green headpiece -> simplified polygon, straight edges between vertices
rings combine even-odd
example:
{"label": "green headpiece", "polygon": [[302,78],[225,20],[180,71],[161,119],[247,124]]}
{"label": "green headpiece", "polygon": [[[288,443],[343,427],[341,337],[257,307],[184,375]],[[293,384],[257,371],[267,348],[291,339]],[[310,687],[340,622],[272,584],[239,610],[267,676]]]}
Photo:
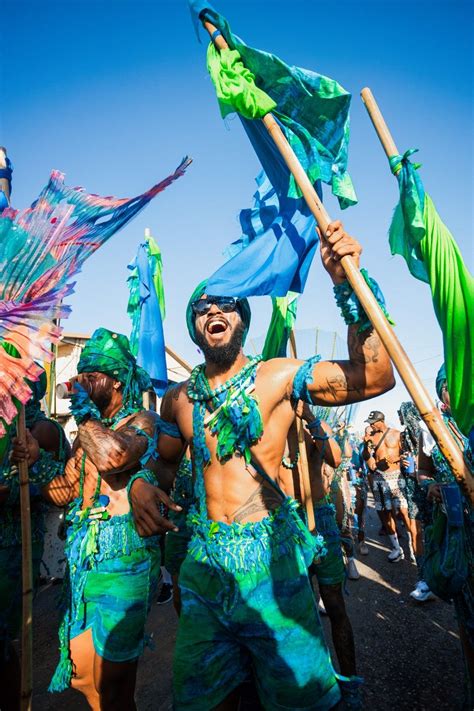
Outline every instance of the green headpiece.
{"label": "green headpiece", "polygon": [[123,384],[123,405],[142,408],[142,392],[151,388],[151,379],[145,370],[138,366],[135,358],[131,352],[128,338],[124,335],[113,332],[101,327],[96,330],[83,349],[78,365],[78,373],[91,372],[98,372],[106,374]]}
{"label": "green headpiece", "polygon": [[443,363],[440,368],[436,377],[436,381],[435,385],[437,394],[439,399],[442,400],[441,394],[443,386],[447,381],[447,377],[446,373],[445,364]]}
{"label": "green headpiece", "polygon": [[[193,292],[188,303],[186,311],[186,321],[189,334],[194,343],[196,343],[195,315],[192,309],[192,303],[202,297],[206,293],[207,280],[203,280],[196,288]],[[242,345],[244,345],[248,332],[251,320],[251,312],[249,303],[247,299],[245,298],[239,300],[239,309],[244,326]]]}

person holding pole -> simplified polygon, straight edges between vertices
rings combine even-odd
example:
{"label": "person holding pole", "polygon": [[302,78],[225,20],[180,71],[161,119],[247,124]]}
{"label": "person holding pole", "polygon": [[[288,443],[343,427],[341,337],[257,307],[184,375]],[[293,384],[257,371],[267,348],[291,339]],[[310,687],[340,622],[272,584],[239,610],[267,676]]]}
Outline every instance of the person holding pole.
{"label": "person holding pole", "polygon": [[[0,708],[4,711],[20,709],[20,664],[11,642],[18,637],[22,614],[22,598],[20,585],[22,566],[22,539],[19,495],[18,461],[15,438],[10,444],[10,457],[6,456],[0,467],[0,665]],[[42,369],[40,380],[28,384],[34,394],[25,407],[25,421],[27,429],[39,452],[37,462],[28,461],[30,487],[32,547],[32,576],[34,585],[38,581],[44,543],[44,525],[41,495],[43,488],[61,474],[70,455],[70,448],[63,429],[56,421],[47,418],[41,409],[41,402],[46,392],[47,381],[46,374]]]}
{"label": "person holding pole", "polygon": [[[324,540],[304,525],[297,502],[286,493],[280,473],[288,432],[293,422],[298,401],[328,406],[347,404],[379,395],[395,385],[389,357],[363,312],[352,299],[353,293],[346,281],[339,259],[349,253],[357,264],[362,247],[336,222],[329,224],[321,244],[322,262],[335,284],[336,297],[346,319],[350,300],[356,312],[348,331],[348,361],[318,362],[318,356],[305,361],[279,358],[262,362],[260,357],[246,358],[242,348],[251,321],[248,300],[208,295],[203,281],[191,296],[187,311],[187,325],[192,339],[204,353],[205,363],[195,368],[189,379],[163,398],[161,414],[169,430],[159,436],[159,454],[166,462],[179,462],[185,445],[191,443],[197,505],[191,516],[193,535],[180,574],[182,604],[174,661],[174,709],[237,709],[237,688],[252,670],[262,705],[267,709],[296,708],[315,709],[335,707],[341,696],[324,638],[308,576],[308,565],[324,553]],[[160,492],[138,477],[131,486],[131,500],[138,531],[146,536],[169,528],[157,508]],[[370,283],[382,302],[382,296],[374,282]]]}
{"label": "person holding pole", "polygon": [[[361,679],[356,679],[356,667],[355,650],[352,626],[345,607],[343,592],[343,584],[345,580],[345,569],[341,545],[341,534],[336,518],[336,510],[330,499],[330,486],[336,470],[342,460],[341,448],[337,442],[329,425],[314,416],[309,405],[300,403],[303,418],[305,422],[305,442],[308,452],[308,461],[317,532],[323,536],[327,553],[309,567],[310,577],[316,577],[325,612],[329,617],[333,642],[339,664],[341,674],[350,679],[350,683],[340,682],[342,695],[346,703],[350,698],[353,708],[355,703],[362,705],[361,690],[357,683],[361,683]],[[288,440],[289,449],[288,456],[282,463],[287,472],[293,471],[298,461],[298,446],[296,426],[292,425]],[[285,490],[292,491],[290,478],[285,486]]]}

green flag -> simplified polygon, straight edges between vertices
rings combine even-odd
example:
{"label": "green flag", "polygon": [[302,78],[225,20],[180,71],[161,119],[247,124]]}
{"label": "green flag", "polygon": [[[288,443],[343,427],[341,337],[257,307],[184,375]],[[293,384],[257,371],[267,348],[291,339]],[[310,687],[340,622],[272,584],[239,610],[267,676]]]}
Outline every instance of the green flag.
{"label": "green flag", "polygon": [[468,436],[474,424],[474,280],[464,262],[458,246],[439,216],[430,197],[425,192],[417,171],[418,165],[411,164],[407,157],[415,151],[407,151],[406,155],[392,157],[390,161],[392,172],[396,173],[400,189],[400,201],[395,210],[389,232],[391,252],[403,256],[412,275],[430,285],[435,313],[442,331],[448,388],[450,396],[452,414],[463,433]]}
{"label": "green flag", "polygon": [[273,308],[272,315],[265,342],[262,353],[263,359],[266,360],[278,357],[286,357],[287,353],[287,343],[296,320],[298,294],[294,292],[290,292],[284,297],[272,297]]}

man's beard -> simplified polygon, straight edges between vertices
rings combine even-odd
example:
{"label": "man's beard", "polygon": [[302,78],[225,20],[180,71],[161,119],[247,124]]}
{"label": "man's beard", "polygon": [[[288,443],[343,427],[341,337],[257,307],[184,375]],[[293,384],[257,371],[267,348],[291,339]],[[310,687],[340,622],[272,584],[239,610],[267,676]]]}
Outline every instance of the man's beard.
{"label": "man's beard", "polygon": [[205,338],[204,334],[198,333],[196,335],[197,344],[203,353],[206,361],[223,368],[228,368],[233,365],[241,349],[244,330],[244,325],[241,320],[232,330],[231,337],[227,344],[220,346],[213,346],[209,345]]}

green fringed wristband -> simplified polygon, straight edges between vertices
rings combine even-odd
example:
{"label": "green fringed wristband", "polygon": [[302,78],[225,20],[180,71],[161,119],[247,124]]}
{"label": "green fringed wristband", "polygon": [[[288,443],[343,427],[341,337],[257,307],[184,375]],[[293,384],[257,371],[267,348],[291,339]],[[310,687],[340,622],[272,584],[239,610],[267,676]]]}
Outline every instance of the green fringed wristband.
{"label": "green fringed wristband", "polygon": [[[358,333],[362,332],[372,326],[359,300],[348,281],[347,280],[339,284],[335,285],[333,289],[335,295],[336,301],[346,325],[359,324]],[[395,325],[386,308],[386,304],[384,296],[377,282],[371,277],[365,269],[360,269],[361,273],[377,301],[388,321],[391,325]]]}
{"label": "green fringed wristband", "polygon": [[132,506],[132,501],[131,503],[130,496],[131,488],[134,482],[138,479],[143,479],[148,483],[154,486],[159,486],[158,481],[154,473],[146,469],[142,469],[132,475],[128,483],[126,488],[127,496],[130,506]]}
{"label": "green fringed wristband", "polygon": [[56,476],[63,474],[65,465],[63,461],[56,460],[53,453],[40,449],[40,458],[29,468],[29,478],[30,482],[41,487],[45,486],[51,482]]}

